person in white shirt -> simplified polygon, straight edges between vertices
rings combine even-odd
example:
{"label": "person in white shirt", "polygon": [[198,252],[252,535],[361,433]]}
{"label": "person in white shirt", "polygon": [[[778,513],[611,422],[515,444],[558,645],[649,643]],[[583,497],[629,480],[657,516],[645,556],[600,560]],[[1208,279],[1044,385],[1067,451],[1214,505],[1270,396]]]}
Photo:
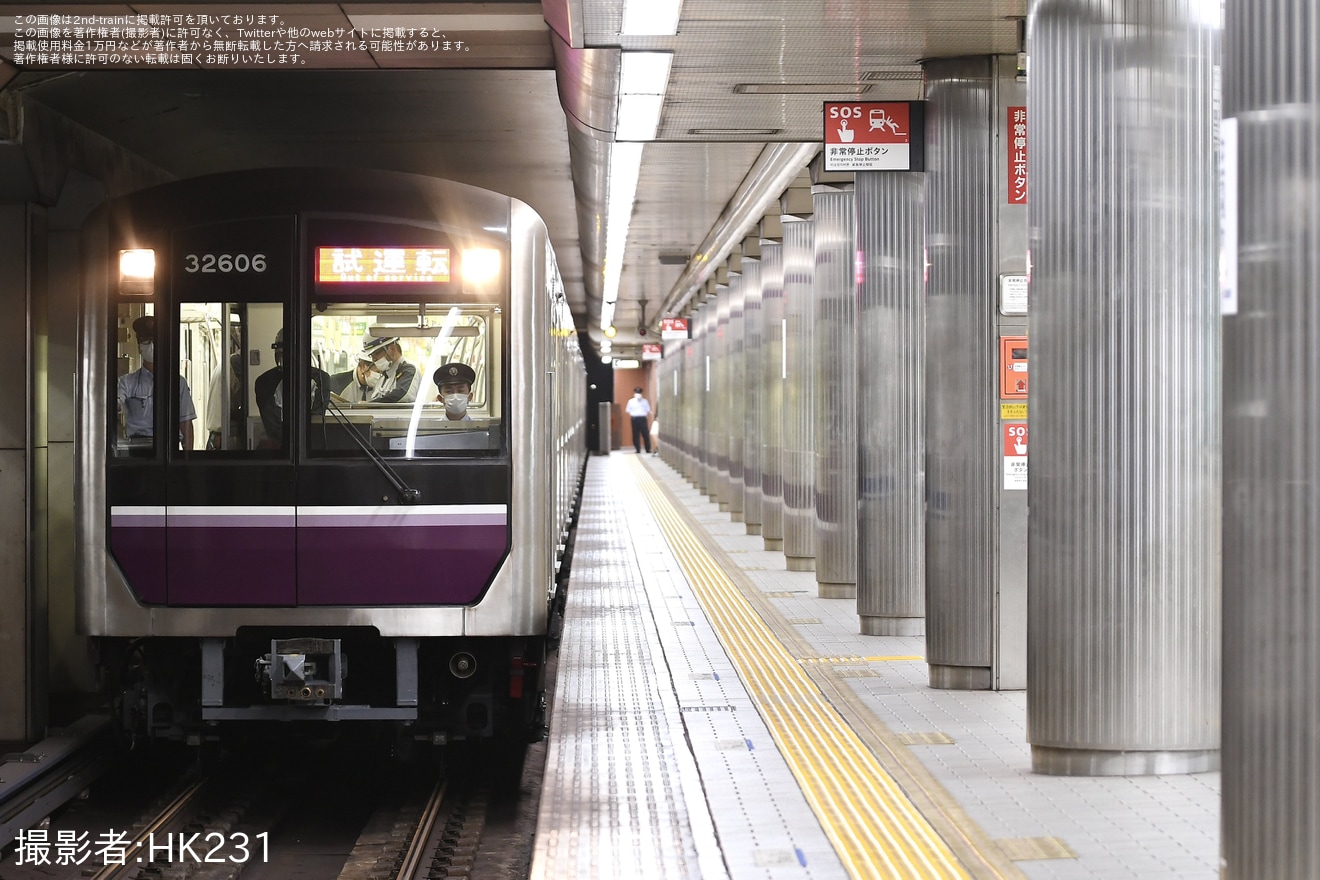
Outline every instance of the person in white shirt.
{"label": "person in white shirt", "polygon": [[[133,322],[132,327],[137,340],[142,363],[139,369],[118,378],[117,391],[119,409],[123,419],[125,433],[128,438],[152,438],[154,430],[154,383],[156,320],[154,316],[141,316]],[[179,393],[178,432],[176,439],[185,451],[192,451],[194,438],[193,425],[196,414],[189,386],[185,378],[179,376]]]}
{"label": "person in white shirt", "polygon": [[644,398],[642,387],[636,387],[632,398],[627,401],[626,410],[631,419],[632,435],[635,451],[640,454],[643,441],[647,452],[652,452],[648,422],[648,417],[651,412],[650,403]]}
{"label": "person in white shirt", "polygon": [[332,376],[331,389],[348,403],[410,403],[415,400],[419,389],[421,377],[415,366],[404,359],[398,337],[364,338],[356,369]]}

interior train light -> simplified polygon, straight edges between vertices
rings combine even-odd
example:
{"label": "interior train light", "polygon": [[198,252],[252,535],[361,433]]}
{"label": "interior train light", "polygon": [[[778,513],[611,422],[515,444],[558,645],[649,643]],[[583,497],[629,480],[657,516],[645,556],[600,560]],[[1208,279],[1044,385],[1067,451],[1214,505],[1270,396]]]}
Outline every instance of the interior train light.
{"label": "interior train light", "polygon": [[612,325],[607,327],[603,330],[605,336],[612,339],[616,336],[617,332],[616,328]]}
{"label": "interior train light", "polygon": [[491,282],[498,277],[500,270],[500,251],[489,248],[471,248],[463,250],[461,269],[464,282],[471,285],[478,286]]}
{"label": "interior train light", "polygon": [[120,294],[151,295],[154,289],[155,263],[155,249],[126,249],[120,251],[119,266],[119,290]]}

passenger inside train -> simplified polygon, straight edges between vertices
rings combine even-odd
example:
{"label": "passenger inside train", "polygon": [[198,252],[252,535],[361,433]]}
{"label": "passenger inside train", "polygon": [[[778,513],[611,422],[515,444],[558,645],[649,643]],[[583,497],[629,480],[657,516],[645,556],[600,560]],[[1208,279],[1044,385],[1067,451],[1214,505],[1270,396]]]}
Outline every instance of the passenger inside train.
{"label": "passenger inside train", "polygon": [[339,397],[339,402],[356,403],[411,403],[416,399],[421,380],[416,367],[405,358],[398,336],[378,337],[367,335],[362,339],[362,346],[353,369],[337,373],[331,377],[331,392]]}
{"label": "passenger inside train", "polygon": [[[417,303],[319,303],[309,319],[308,397],[298,404],[308,420],[303,429],[311,455],[362,455],[361,441],[386,457],[478,452],[498,453],[504,446],[498,358],[502,315],[497,307],[473,304],[440,306]],[[169,341],[179,364],[179,404],[180,448],[203,455],[239,455],[263,457],[288,454],[287,422],[288,339],[284,331],[284,306],[270,302],[235,301],[181,303],[175,338]],[[142,313],[151,303],[120,305],[119,380],[114,455],[155,455],[152,437],[156,318]],[[420,377],[433,376],[441,365],[460,367],[468,382],[447,392]],[[228,408],[231,418],[209,419],[195,437],[192,423],[199,413],[223,412]],[[237,352],[226,357],[233,340],[240,340]],[[347,436],[350,424],[360,439]]]}
{"label": "passenger inside train", "polygon": [[[254,384],[255,397],[267,446],[283,446],[287,439],[287,424],[285,420],[283,384],[284,380],[284,330],[280,328],[271,347],[276,365],[258,376]],[[324,412],[328,403],[331,378],[324,371],[311,366],[309,378],[309,407],[312,412]]]}
{"label": "passenger inside train", "polygon": [[[138,368],[120,375],[117,382],[117,399],[120,437],[123,449],[152,448],[154,436],[154,407],[156,318],[152,315],[140,315],[133,320],[132,327],[137,349],[136,356],[128,353],[126,342],[120,342],[120,362],[131,364],[135,359],[139,364]],[[186,451],[193,449],[193,424],[196,414],[187,378],[180,376],[178,422],[179,429],[178,440]]]}

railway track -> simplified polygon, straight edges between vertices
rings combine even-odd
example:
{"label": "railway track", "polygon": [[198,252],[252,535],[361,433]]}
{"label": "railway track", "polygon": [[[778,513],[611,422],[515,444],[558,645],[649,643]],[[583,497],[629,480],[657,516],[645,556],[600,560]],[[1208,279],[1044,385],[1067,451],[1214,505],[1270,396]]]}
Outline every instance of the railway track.
{"label": "railway track", "polygon": [[530,861],[531,835],[527,833],[527,816],[534,815],[537,792],[524,785],[503,788],[461,772],[446,776],[435,766],[393,764],[362,759],[360,751],[345,749],[293,768],[277,760],[261,766],[228,762],[203,775],[191,764],[142,786],[143,790],[129,796],[129,780],[106,777],[114,793],[95,788],[88,800],[76,802],[25,833],[23,846],[6,851],[0,864],[0,880],[171,880],[333,880],[442,880],[477,877],[487,880],[521,880]]}

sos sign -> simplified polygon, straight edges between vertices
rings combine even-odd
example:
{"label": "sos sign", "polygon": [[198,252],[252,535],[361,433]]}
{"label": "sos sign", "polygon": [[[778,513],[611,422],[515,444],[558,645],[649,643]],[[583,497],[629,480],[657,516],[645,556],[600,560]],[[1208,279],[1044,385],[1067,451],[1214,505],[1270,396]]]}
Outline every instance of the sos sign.
{"label": "sos sign", "polygon": [[825,102],[823,123],[825,162],[825,171],[895,170],[900,171],[924,170],[924,102]]}

